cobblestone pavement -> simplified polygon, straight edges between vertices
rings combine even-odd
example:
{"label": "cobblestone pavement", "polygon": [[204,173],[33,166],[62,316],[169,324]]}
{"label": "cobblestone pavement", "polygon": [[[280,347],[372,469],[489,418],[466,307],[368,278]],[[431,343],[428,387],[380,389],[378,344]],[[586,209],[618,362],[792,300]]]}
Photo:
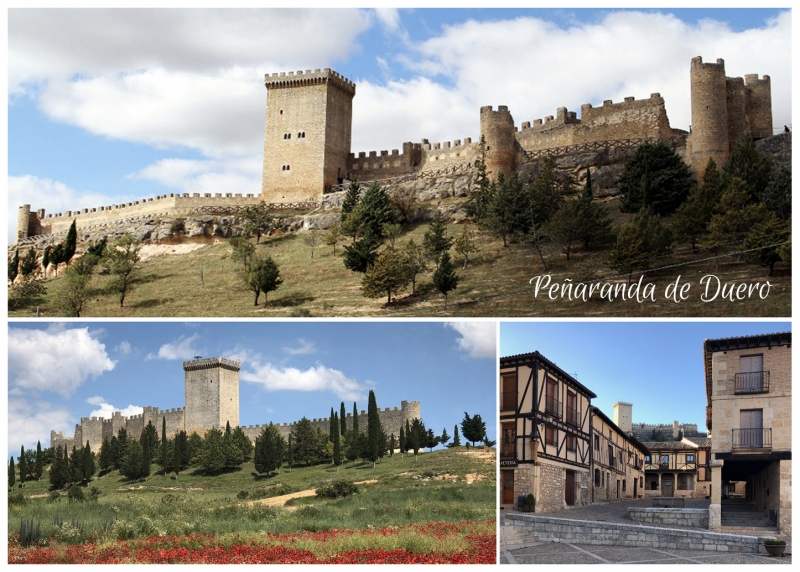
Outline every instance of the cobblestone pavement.
{"label": "cobblestone pavement", "polygon": [[537,542],[524,545],[500,547],[500,564],[507,564],[722,564],[791,564],[791,556],[774,557],[752,554],[727,554],[697,550],[668,550],[649,548],[636,548],[544,542]]}

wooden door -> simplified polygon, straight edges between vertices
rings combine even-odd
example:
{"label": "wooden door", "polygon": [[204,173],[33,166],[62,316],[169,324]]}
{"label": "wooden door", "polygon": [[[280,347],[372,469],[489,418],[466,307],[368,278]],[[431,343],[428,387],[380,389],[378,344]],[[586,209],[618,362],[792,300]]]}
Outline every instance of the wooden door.
{"label": "wooden door", "polygon": [[514,470],[503,470],[501,475],[502,487],[502,504],[510,505],[514,504]]}
{"label": "wooden door", "polygon": [[668,497],[674,497],[674,479],[673,475],[665,475],[662,477],[663,481],[663,496]]}
{"label": "wooden door", "polygon": [[568,506],[574,506],[575,502],[575,475],[574,471],[566,470],[565,491],[565,501]]}

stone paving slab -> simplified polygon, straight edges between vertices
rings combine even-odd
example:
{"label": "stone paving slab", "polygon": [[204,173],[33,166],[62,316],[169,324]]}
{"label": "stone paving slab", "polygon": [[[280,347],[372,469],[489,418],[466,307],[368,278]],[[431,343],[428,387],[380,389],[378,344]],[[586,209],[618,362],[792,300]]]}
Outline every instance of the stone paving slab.
{"label": "stone paving slab", "polygon": [[791,564],[791,556],[781,557],[772,557],[759,555],[734,553],[730,554],[712,553],[700,550],[669,550],[645,548],[635,549],[624,547],[616,548],[607,546],[587,545],[548,542],[544,543],[538,542],[530,545],[502,548],[499,560],[501,564],[509,564],[507,554],[518,564],[676,564],[684,565],[689,564]]}

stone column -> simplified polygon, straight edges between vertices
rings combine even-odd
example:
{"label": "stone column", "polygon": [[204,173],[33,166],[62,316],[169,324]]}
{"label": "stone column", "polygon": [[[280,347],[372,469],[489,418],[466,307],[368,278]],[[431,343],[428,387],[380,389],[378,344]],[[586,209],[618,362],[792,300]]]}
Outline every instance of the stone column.
{"label": "stone column", "polygon": [[721,493],[722,489],[721,484],[721,473],[724,462],[723,460],[711,460],[710,463],[712,476],[711,483],[711,503],[709,507],[709,530],[717,532],[721,531]]}

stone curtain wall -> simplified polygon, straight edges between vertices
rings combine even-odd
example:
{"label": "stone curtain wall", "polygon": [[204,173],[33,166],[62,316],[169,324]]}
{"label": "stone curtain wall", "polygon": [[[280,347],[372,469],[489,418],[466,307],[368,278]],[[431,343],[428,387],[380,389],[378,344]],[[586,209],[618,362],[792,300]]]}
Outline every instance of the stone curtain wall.
{"label": "stone curtain wall", "polygon": [[564,505],[565,472],[563,468],[543,461],[540,466],[540,484],[539,482],[540,495],[536,500],[536,512],[544,512],[562,509]]}
{"label": "stone curtain wall", "polygon": [[690,527],[697,528],[708,528],[708,509],[664,508],[628,508],[628,519],[640,522],[668,526]]}
{"label": "stone curtain wall", "polygon": [[651,527],[638,525],[562,519],[522,514],[506,514],[505,519],[508,524],[522,527],[522,534],[526,535],[525,542],[535,541],[631,547],[680,550],[702,550],[712,552],[756,553],[763,552],[759,537],[687,530]]}

